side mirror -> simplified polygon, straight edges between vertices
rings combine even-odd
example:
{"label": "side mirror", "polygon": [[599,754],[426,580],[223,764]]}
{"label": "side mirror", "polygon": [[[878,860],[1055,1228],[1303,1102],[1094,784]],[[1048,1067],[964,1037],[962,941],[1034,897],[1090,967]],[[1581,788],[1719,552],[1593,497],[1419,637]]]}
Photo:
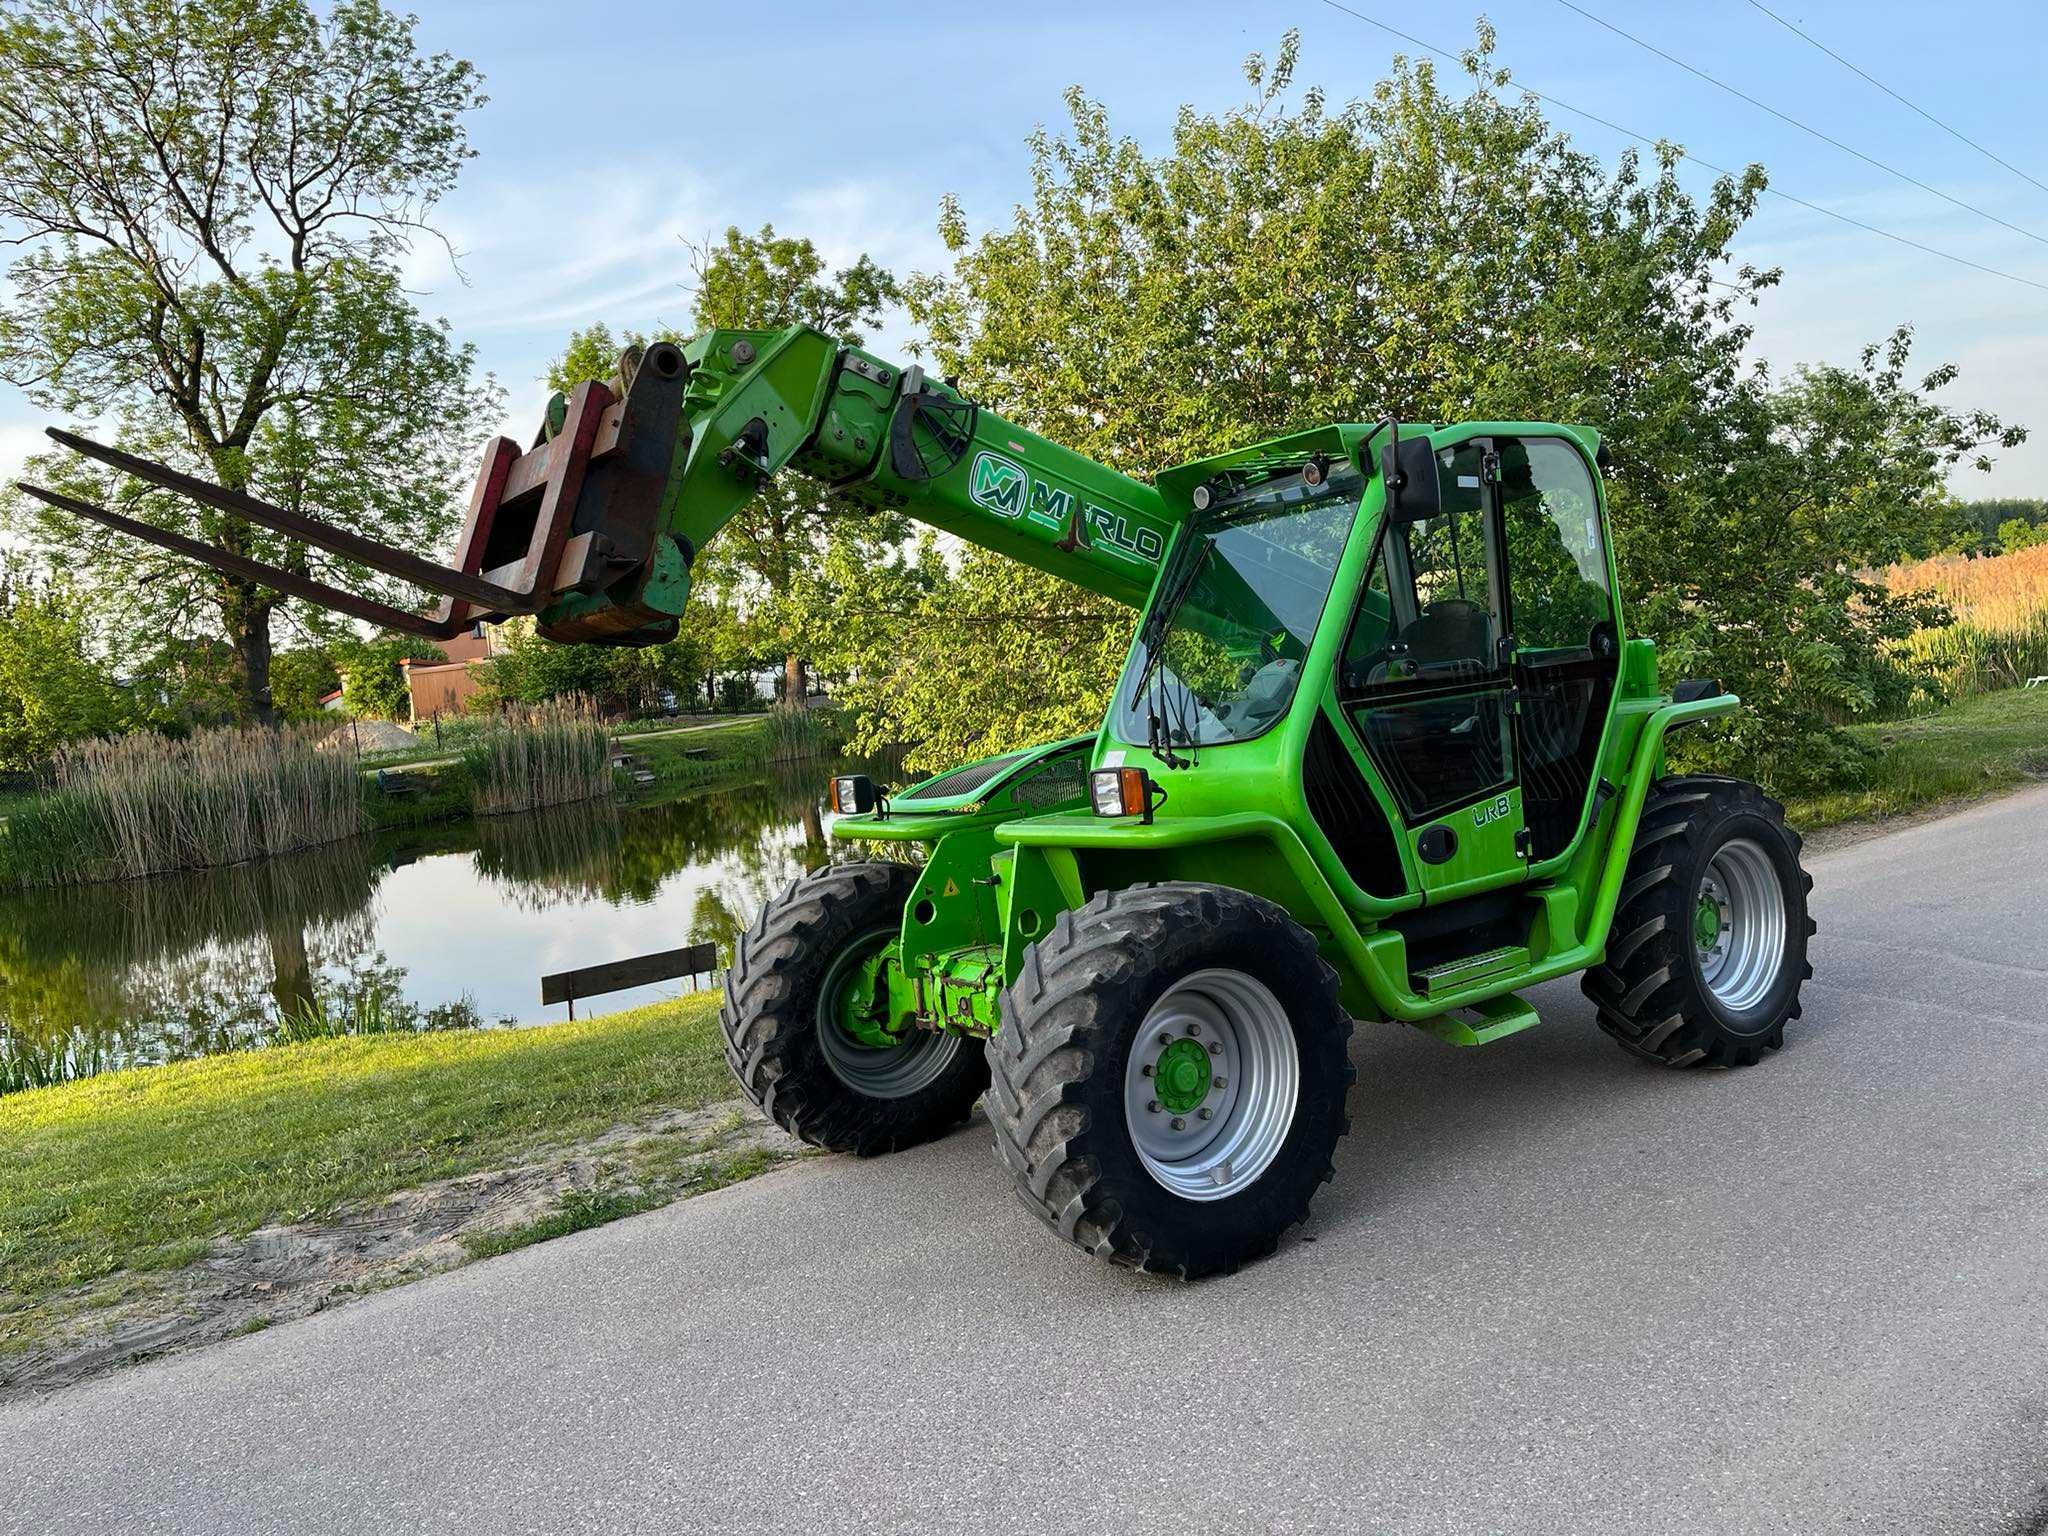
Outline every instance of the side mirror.
{"label": "side mirror", "polygon": [[1438,514],[1441,509],[1441,489],[1433,446],[1427,436],[1411,436],[1381,449],[1381,471],[1387,494],[1388,517],[1403,524],[1423,521]]}

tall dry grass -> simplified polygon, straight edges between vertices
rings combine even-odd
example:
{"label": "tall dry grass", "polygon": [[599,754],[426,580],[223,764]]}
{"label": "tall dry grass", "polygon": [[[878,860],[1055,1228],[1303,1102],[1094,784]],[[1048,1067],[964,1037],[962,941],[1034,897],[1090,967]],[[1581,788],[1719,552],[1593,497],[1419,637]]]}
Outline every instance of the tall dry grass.
{"label": "tall dry grass", "polygon": [[564,698],[496,718],[463,753],[472,780],[474,808],[479,815],[496,816],[593,799],[612,791],[609,730],[587,700]]}
{"label": "tall dry grass", "polygon": [[829,709],[814,709],[801,704],[777,703],[768,712],[766,752],[769,761],[777,763],[801,760],[834,753],[841,749],[843,735],[836,714]]}
{"label": "tall dry grass", "polygon": [[2024,684],[2029,678],[2048,675],[2048,543],[1992,557],[1943,556],[1889,569],[1886,584],[1894,594],[1931,589],[1956,612],[1956,622],[1947,628],[1920,631],[1906,643],[1906,654],[1931,668],[1952,698],[1964,698]]}
{"label": "tall dry grass", "polygon": [[0,879],[17,886],[85,884],[239,863],[338,841],[364,830],[359,764],[348,745],[317,752],[318,727],[214,729],[181,741],[145,734],[93,741],[66,750],[54,762],[50,787],[8,818],[0,843]]}

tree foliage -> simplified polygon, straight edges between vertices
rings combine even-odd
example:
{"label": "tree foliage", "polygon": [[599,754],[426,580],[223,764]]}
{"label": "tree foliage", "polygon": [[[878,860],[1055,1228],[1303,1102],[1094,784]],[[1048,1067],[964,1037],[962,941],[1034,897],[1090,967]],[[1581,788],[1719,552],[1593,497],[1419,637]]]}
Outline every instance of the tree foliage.
{"label": "tree foliage", "polygon": [[[101,419],[123,446],[293,509],[324,512],[369,535],[410,548],[432,548],[449,533],[477,428],[495,417],[495,387],[473,383],[473,354],[419,314],[401,285],[397,262],[469,155],[463,119],[482,99],[470,64],[416,49],[412,21],[371,0],[341,0],[323,14],[299,0],[16,0],[0,22],[0,229],[21,248],[0,313],[0,373],[50,410]],[[18,502],[10,515],[56,568],[86,570],[126,623],[173,646],[215,635],[234,648],[245,712],[269,719],[271,634],[278,594]],[[414,596],[346,562],[124,480],[117,488],[74,463],[43,462],[37,474],[134,515],[353,589],[410,603]]]}
{"label": "tree foliage", "polygon": [[630,649],[558,644],[538,636],[528,621],[514,621],[498,628],[497,649],[481,670],[480,705],[486,709],[505,703],[536,704],[569,694],[587,698],[616,713],[654,709],[663,693],[673,694],[681,707],[707,703],[705,679],[717,667],[713,641],[696,624],[686,624],[677,639],[658,646]]}
{"label": "tree foliage", "polygon": [[1910,378],[1910,334],[1903,329],[1864,351],[1859,366],[1802,368],[1780,387],[1758,372],[1702,402],[1702,423],[1715,434],[1703,443],[1691,428],[1673,445],[1652,433],[1620,449],[1623,468],[1613,477],[1624,593],[1634,629],[1658,638],[1669,674],[1717,677],[1744,697],[1745,708],[1708,739],[1710,762],[1759,770],[1787,789],[1826,779],[1848,766],[1848,745],[1830,730],[1836,721],[1902,710],[1915,689],[1933,684],[1893,648],[1917,629],[1949,622],[1949,610],[1929,594],[1890,594],[1881,568],[1914,552],[1922,530],[1945,504],[1944,483],[1952,467],[1981,457],[1986,444],[2019,442],[2022,434],[1982,412],[1955,412],[1928,398],[1954,378],[1953,367]]}
{"label": "tree foliage", "polygon": [[403,662],[409,660],[440,662],[446,654],[430,642],[413,636],[385,635],[369,640],[351,638],[338,642],[333,649],[334,663],[342,682],[344,712],[353,717],[405,721],[411,714],[410,692]]}
{"label": "tree foliage", "polygon": [[[817,485],[794,475],[782,477],[765,489],[701,553],[692,577],[701,602],[723,606],[748,635],[742,648],[754,655],[782,657],[787,689],[804,690],[803,645],[830,551],[851,541],[878,555],[906,535],[904,522],[843,501]],[[763,330],[805,323],[856,347],[899,296],[895,278],[866,255],[834,271],[811,241],[764,226],[757,235],[729,227],[720,241],[692,251],[695,327]],[[584,379],[610,377],[622,347],[644,345],[647,338],[631,331],[617,339],[600,323],[573,334],[564,355],[549,372],[551,387],[565,390]]]}
{"label": "tree foliage", "polygon": [[1997,554],[2013,548],[2029,547],[2043,537],[2040,531],[2048,527],[2048,501],[2017,498],[1993,498],[1957,502],[1948,510],[1951,519],[1946,538],[1928,540],[1929,547],[1915,554],[1957,553]]}
{"label": "tree foliage", "polygon": [[[1008,221],[975,236],[950,198],[940,216],[954,265],[905,287],[940,364],[978,398],[1047,436],[1133,474],[1332,419],[1557,420],[1597,424],[1618,458],[1610,489],[1632,628],[1662,640],[1673,672],[1720,674],[1751,706],[1713,750],[1724,761],[1796,758],[1834,720],[1889,699],[1882,643],[1928,611],[1888,600],[1856,571],[1896,556],[1932,514],[1948,467],[2022,435],[1981,412],[1950,412],[1929,399],[1954,370],[1908,382],[1905,334],[1871,351],[1860,370],[1811,369],[1780,387],[1746,360],[1745,304],[1780,276],[1736,262],[1730,247],[1765,184],[1760,166],[1693,196],[1680,184],[1675,146],[1602,165],[1553,128],[1492,60],[1493,35],[1483,24],[1454,95],[1428,61],[1400,60],[1364,100],[1333,108],[1319,89],[1296,90],[1297,41],[1247,63],[1251,101],[1219,116],[1184,107],[1163,155],[1115,133],[1102,106],[1071,90],[1066,131],[1031,139],[1031,193]],[[988,752],[1099,721],[1132,615],[978,551],[966,554],[952,580],[901,573],[875,579],[915,614],[914,664],[944,682],[922,691],[884,639],[841,663],[904,686],[862,690],[866,733]]]}
{"label": "tree foliage", "polygon": [[37,581],[19,570],[0,565],[0,770],[20,772],[38,768],[67,742],[115,733],[133,723],[133,706],[95,650],[85,606],[74,589],[59,584]]}
{"label": "tree foliage", "polygon": [[279,649],[274,657],[272,669],[273,705],[282,720],[302,722],[319,718],[323,707],[321,701],[328,693],[343,686],[343,678],[336,664],[334,652],[327,645],[311,644]]}

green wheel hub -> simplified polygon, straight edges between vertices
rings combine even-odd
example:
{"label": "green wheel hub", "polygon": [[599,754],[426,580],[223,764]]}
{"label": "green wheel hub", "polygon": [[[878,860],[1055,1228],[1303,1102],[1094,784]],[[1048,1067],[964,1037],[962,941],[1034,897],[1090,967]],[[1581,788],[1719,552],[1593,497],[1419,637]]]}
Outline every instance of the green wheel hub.
{"label": "green wheel hub", "polygon": [[1719,942],[1723,925],[1723,916],[1720,903],[1714,894],[1703,892],[1696,905],[1694,927],[1696,944],[1702,952],[1711,952]]}
{"label": "green wheel hub", "polygon": [[1198,1040],[1184,1037],[1173,1042],[1161,1053],[1154,1070],[1155,1093],[1159,1103],[1169,1113],[1183,1115],[1200,1105],[1212,1089],[1212,1068],[1208,1051]]}
{"label": "green wheel hub", "polygon": [[846,969],[838,970],[836,987],[828,1001],[836,1023],[853,1040],[870,1049],[886,1050],[900,1043],[900,1037],[888,1030],[888,991],[882,972],[888,957],[888,942],[883,938]]}
{"label": "green wheel hub", "polygon": [[962,1036],[912,1029],[892,1034],[888,962],[896,929],[891,926],[877,929],[848,943],[831,963],[815,998],[816,1038],[827,1067],[840,1082],[871,1099],[902,1099],[926,1090],[946,1073],[962,1044]]}

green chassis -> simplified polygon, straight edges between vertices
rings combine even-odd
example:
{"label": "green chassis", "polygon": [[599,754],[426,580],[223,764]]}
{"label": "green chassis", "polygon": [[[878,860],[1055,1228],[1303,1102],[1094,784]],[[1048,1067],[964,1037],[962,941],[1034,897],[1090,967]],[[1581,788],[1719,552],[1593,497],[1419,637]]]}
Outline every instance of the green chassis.
{"label": "green chassis", "polygon": [[[1383,510],[1382,481],[1369,480],[1288,712],[1260,737],[1201,749],[1198,766],[1171,768],[1157,754],[1118,739],[1107,719],[1099,733],[985,762],[991,772],[963,793],[934,795],[959,769],[907,790],[874,814],[838,818],[833,836],[871,844],[923,844],[926,858],[893,954],[882,955],[840,1010],[849,1027],[876,1045],[913,1026],[985,1034],[998,1027],[1001,992],[1062,911],[1082,906],[1095,892],[1152,881],[1191,880],[1236,887],[1276,901],[1315,936],[1354,1017],[1415,1023],[1455,1045],[1485,1044],[1538,1022],[1517,990],[1601,963],[1647,791],[1662,771],[1665,738],[1673,728],[1734,711],[1740,700],[1726,693],[1676,703],[1658,690],[1655,646],[1641,639],[1622,642],[1618,675],[1576,836],[1554,857],[1531,863],[1515,849],[1520,787],[1508,790],[1513,812],[1484,827],[1466,806],[1429,822],[1405,826],[1380,777],[1347,731],[1339,736],[1397,836],[1406,892],[1374,897],[1355,883],[1309,811],[1301,768],[1317,715],[1339,722],[1335,670]],[[1405,938],[1388,918],[1521,884],[1533,902],[1527,944],[1491,949],[1413,976]],[[1182,467],[1160,478],[1169,497],[1230,466],[1355,452],[1368,427],[1328,427]],[[1098,817],[1088,809],[1080,766],[1143,766],[1166,794],[1153,819]],[[1469,423],[1428,432],[1437,450],[1477,437],[1568,434],[1591,461],[1598,442],[1587,429],[1519,423]],[[1455,824],[1465,842],[1449,862],[1425,868],[1415,846],[1435,823]],[[1046,783],[1073,787],[1060,801],[1045,805]]]}

